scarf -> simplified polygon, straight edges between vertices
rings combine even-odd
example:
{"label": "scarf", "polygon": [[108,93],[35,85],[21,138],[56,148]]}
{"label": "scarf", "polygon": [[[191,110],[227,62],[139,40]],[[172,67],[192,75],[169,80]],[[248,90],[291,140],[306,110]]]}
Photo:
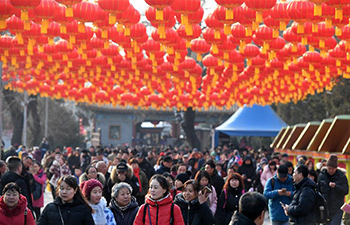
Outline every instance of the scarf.
{"label": "scarf", "polygon": [[136,168],[138,169],[133,169],[135,177],[136,176],[137,177],[139,185],[139,192],[143,191],[142,190],[142,187],[140,177],[140,168]]}
{"label": "scarf", "polygon": [[92,215],[94,221],[96,225],[106,225],[107,223],[106,217],[104,211],[104,210],[106,207],[106,200],[103,198],[101,198],[100,202],[98,204],[94,205],[90,204],[90,205],[94,211],[94,213]]}

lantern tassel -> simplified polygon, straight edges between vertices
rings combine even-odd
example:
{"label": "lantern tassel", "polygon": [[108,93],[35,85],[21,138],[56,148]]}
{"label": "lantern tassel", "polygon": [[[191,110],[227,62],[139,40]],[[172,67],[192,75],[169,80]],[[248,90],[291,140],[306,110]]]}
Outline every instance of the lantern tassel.
{"label": "lantern tassel", "polygon": [[226,20],[232,20],[233,18],[233,9],[231,8],[227,8],[226,11],[226,15],[225,16]]}
{"label": "lantern tassel", "polygon": [[156,20],[163,21],[163,10],[156,9]]}
{"label": "lantern tassel", "polygon": [[60,28],[60,32],[63,34],[66,34],[67,33],[66,26],[65,24],[61,24]]}
{"label": "lantern tassel", "polygon": [[5,29],[7,26],[6,20],[0,19],[0,29]]}
{"label": "lantern tassel", "polygon": [[78,26],[78,32],[81,33],[85,33],[85,27],[84,23],[79,23]]}
{"label": "lantern tassel", "polygon": [[73,17],[73,10],[72,6],[67,6],[66,11],[66,17]]}
{"label": "lantern tassel", "polygon": [[24,21],[24,30],[30,30],[31,26],[30,21]]}
{"label": "lantern tassel", "polygon": [[26,21],[28,21],[28,11],[26,10],[22,10],[21,13],[21,20]]}
{"label": "lantern tassel", "polygon": [[343,20],[343,12],[342,8],[336,8],[335,15],[335,19]]}
{"label": "lantern tassel", "polygon": [[322,5],[318,4],[315,4],[314,11],[314,16],[322,16]]}
{"label": "lantern tassel", "polygon": [[116,15],[114,13],[110,13],[109,16],[109,25],[113,25],[117,22],[116,19]]}
{"label": "lantern tassel", "polygon": [[227,34],[227,36],[231,34],[231,28],[230,24],[225,24],[224,27],[224,32],[226,36]]}

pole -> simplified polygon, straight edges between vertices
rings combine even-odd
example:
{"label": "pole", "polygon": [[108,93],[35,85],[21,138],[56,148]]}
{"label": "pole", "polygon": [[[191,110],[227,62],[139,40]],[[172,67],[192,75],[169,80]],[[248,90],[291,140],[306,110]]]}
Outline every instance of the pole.
{"label": "pole", "polygon": [[48,101],[48,97],[46,97],[45,102],[45,125],[44,136],[47,140],[48,136],[48,112],[49,108]]}
{"label": "pole", "polygon": [[24,104],[23,125],[23,141],[22,141],[24,146],[26,146],[27,132],[27,111],[28,99],[28,95],[26,91],[24,91]]}

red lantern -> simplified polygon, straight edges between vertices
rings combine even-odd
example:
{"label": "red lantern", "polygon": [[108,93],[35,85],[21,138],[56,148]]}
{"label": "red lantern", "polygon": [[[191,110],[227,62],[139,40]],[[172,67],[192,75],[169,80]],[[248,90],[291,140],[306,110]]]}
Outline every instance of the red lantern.
{"label": "red lantern", "polygon": [[49,25],[49,19],[52,19],[54,15],[55,11],[57,11],[59,6],[56,1],[52,0],[41,0],[41,2],[34,10],[35,14],[40,18],[42,18],[42,20],[41,33],[45,34],[47,33],[47,29]]}
{"label": "red lantern", "polygon": [[276,0],[245,0],[245,4],[250,8],[256,11],[256,22],[260,23],[263,21],[262,14],[265,11],[267,11],[271,9],[276,4]]}
{"label": "red lantern", "polygon": [[199,9],[201,5],[201,1],[199,0],[175,0],[171,6],[171,7],[174,11],[182,14],[181,20],[181,24],[185,25],[185,26],[189,24],[188,19],[188,14],[195,12]]}
{"label": "red lantern", "polygon": [[84,33],[85,31],[85,27],[83,23],[85,22],[94,22],[100,18],[103,12],[100,7],[96,4],[88,2],[83,1],[73,6],[73,8],[74,18],[82,23],[79,23],[78,30],[80,33]]}
{"label": "red lantern", "polygon": [[322,23],[318,23],[318,32],[315,32],[314,31],[313,36],[320,39],[319,47],[322,48],[325,46],[324,40],[331,37],[335,34],[335,30],[334,27],[327,28],[326,23],[324,22],[320,22]]}
{"label": "red lantern", "polygon": [[269,43],[273,41],[274,40],[273,35],[273,30],[265,25],[261,25],[258,30],[257,30],[255,34],[256,38],[262,41],[263,41],[263,47],[262,52],[265,53],[266,53],[266,50],[269,50]]}
{"label": "red lantern", "polygon": [[234,11],[233,13],[234,8],[239,7],[243,4],[244,1],[242,0],[214,0],[218,3],[217,4],[226,8],[227,8],[226,15],[226,19],[229,20],[233,19],[234,17]]}
{"label": "red lantern", "polygon": [[288,13],[288,14],[292,20],[298,22],[298,26],[297,33],[304,33],[304,22],[306,22],[310,20],[314,17],[314,4],[308,1],[302,0],[298,0],[288,3],[287,9]]}
{"label": "red lantern", "polygon": [[[231,8],[231,12],[228,12],[229,9],[226,8],[221,6],[218,6],[213,13],[216,19],[220,22],[224,24],[225,24],[225,26],[224,30],[226,35],[229,35],[231,32],[231,24],[232,24],[239,21],[237,19],[242,12],[243,11],[242,7],[236,7],[232,9]],[[229,19],[226,18],[227,14],[229,14],[232,13],[232,17],[233,18]]]}
{"label": "red lantern", "polygon": [[319,64],[320,63],[322,58],[321,57],[319,53],[315,51],[308,51],[303,54],[303,58],[306,63],[309,63],[309,71],[314,71],[314,68],[315,64]]}
{"label": "red lantern", "polygon": [[289,15],[287,10],[288,4],[287,2],[278,2],[280,3],[276,3],[274,7],[270,10],[270,16],[274,19],[279,21],[280,23],[280,30],[285,30],[286,28],[286,26],[290,19]]}
{"label": "red lantern", "polygon": [[247,65],[250,66],[251,64],[251,59],[259,55],[260,54],[260,50],[259,49],[256,45],[252,44],[248,44],[245,46],[242,56],[243,54],[243,57],[247,58]]}
{"label": "red lantern", "polygon": [[28,15],[28,11],[29,9],[33,9],[39,5],[41,1],[42,0],[10,0],[10,3],[16,8],[20,9],[21,11],[21,18],[23,21],[27,21],[29,20]]}
{"label": "red lantern", "polygon": [[0,0],[0,30],[5,29],[6,27],[6,19],[7,19],[11,16],[12,16],[15,10],[15,9],[11,4],[9,0]]}
{"label": "red lantern", "polygon": [[130,5],[129,0],[98,0],[98,3],[102,10],[103,9],[105,11],[110,13],[109,16],[109,24],[114,25],[116,22],[116,15],[117,13],[121,13],[126,10],[129,6]]}

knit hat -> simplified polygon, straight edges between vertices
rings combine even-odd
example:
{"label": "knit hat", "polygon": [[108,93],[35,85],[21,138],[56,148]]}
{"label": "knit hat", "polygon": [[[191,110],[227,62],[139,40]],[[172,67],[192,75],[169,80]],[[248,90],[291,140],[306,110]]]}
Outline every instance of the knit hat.
{"label": "knit hat", "polygon": [[327,161],[326,166],[331,166],[329,167],[337,168],[338,166],[338,159],[337,155],[333,154],[332,153]]}
{"label": "knit hat", "polygon": [[84,196],[87,198],[89,197],[92,190],[94,188],[98,186],[99,187],[102,189],[103,189],[102,185],[98,180],[94,179],[90,179],[90,180],[85,181],[80,184],[80,188]]}
{"label": "knit hat", "polygon": [[178,174],[175,178],[175,180],[179,180],[184,184],[188,179],[189,181],[190,176],[186,173],[182,173]]}

